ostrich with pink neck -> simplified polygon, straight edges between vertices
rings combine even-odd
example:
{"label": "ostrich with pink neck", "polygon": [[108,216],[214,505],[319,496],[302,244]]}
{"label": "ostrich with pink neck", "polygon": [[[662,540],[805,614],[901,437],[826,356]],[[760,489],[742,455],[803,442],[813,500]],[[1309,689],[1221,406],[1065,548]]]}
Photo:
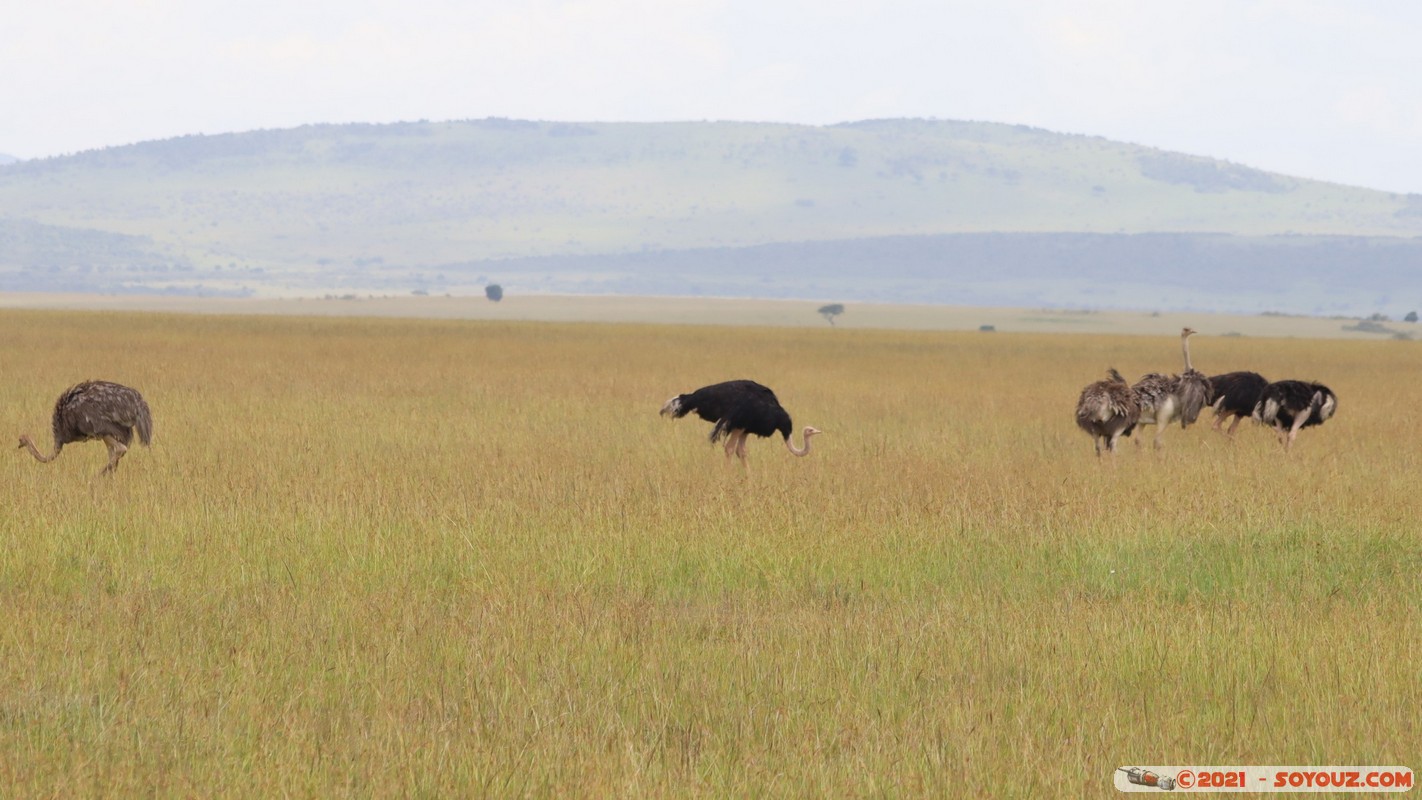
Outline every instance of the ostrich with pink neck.
{"label": "ostrich with pink neck", "polygon": [[734,453],[744,465],[747,456],[746,443],[749,434],[767,438],[777,433],[782,436],[786,447],[793,455],[802,457],[810,454],[811,438],[821,433],[817,428],[806,426],[802,433],[802,445],[796,446],[792,440],[793,425],[790,417],[769,388],[750,380],[734,380],[707,386],[692,392],[672,397],[661,408],[661,415],[680,418],[694,412],[704,420],[714,423],[710,438],[713,443],[725,439],[723,447],[728,460]]}

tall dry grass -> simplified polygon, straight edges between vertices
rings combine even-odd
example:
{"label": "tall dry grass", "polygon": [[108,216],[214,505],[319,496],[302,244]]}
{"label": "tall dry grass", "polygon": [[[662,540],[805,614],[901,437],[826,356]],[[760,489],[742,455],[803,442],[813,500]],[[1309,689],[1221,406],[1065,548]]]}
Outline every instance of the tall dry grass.
{"label": "tall dry grass", "polygon": [[[1418,347],[1414,344],[1195,338],[1197,366],[1323,380],[1340,394],[1338,418],[1303,434],[1287,456],[1267,432],[1247,426],[1233,445],[1203,427],[1167,432],[1162,453],[1131,446],[1100,464],[1071,417],[1078,390],[1113,364],[1129,375],[1179,367],[1174,339],[4,312],[0,317],[0,420],[45,440],[52,401],[67,384],[97,376],[140,387],[154,408],[156,445],[132,451],[113,480],[95,480],[103,448],[76,444],[47,466],[18,451],[0,461],[6,508],[0,524],[0,794],[10,796],[154,795],[343,796],[1110,795],[1113,768],[1132,763],[1408,764],[1422,751],[1422,652]],[[734,376],[773,385],[797,422],[825,429],[809,459],[791,458],[778,443],[753,441],[749,472],[727,463],[699,420],[664,421],[655,413],[667,396]]]}

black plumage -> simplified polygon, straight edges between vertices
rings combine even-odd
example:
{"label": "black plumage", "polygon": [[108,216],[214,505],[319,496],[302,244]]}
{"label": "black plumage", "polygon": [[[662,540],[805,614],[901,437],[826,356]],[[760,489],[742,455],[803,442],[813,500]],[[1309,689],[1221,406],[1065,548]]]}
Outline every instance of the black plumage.
{"label": "black plumage", "polygon": [[783,428],[783,436],[790,436],[791,420],[770,388],[750,380],[733,380],[707,386],[671,399],[664,406],[661,413],[679,418],[694,412],[702,419],[716,424],[711,434],[711,441],[717,441],[730,430],[720,423],[730,420],[734,410],[736,422],[768,430],[754,430],[758,435],[767,436]]}
{"label": "black plumage", "polygon": [[20,448],[27,448],[36,459],[46,463],[55,459],[66,444],[95,440],[104,440],[109,452],[109,462],[100,474],[113,472],[136,434],[144,446],[150,445],[152,434],[152,419],[149,407],[139,392],[129,387],[106,381],[86,381],[69,388],[56,401],[52,418],[54,449],[49,456],[42,455],[27,434],[20,437]]}
{"label": "black plumage", "polygon": [[745,461],[745,439],[750,433],[765,438],[780,433],[790,451],[796,455],[806,455],[809,451],[809,438],[821,432],[812,427],[804,428],[804,449],[794,447],[791,438],[793,428],[790,415],[781,405],[771,389],[754,381],[741,379],[714,384],[671,398],[661,408],[661,415],[680,418],[692,413],[713,424],[709,440],[716,442],[724,439],[727,458],[733,453]]}
{"label": "black plumage", "polygon": [[1237,371],[1209,377],[1214,394],[1212,405],[1214,412],[1213,430],[1219,431],[1225,419],[1235,417],[1226,434],[1232,436],[1240,422],[1245,418],[1251,416],[1269,382],[1259,373],[1247,371]]}
{"label": "black plumage", "polygon": [[1321,383],[1295,380],[1285,380],[1267,384],[1253,412],[1253,417],[1275,428],[1287,451],[1300,429],[1321,425],[1333,417],[1337,409],[1337,398],[1334,392]]}

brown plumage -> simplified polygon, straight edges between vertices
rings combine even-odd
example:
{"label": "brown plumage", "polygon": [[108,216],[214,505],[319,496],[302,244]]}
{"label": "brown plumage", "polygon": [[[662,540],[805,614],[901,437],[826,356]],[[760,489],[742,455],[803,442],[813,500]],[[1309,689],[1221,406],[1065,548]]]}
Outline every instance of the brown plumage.
{"label": "brown plumage", "polygon": [[1176,390],[1179,376],[1156,373],[1146,373],[1131,387],[1141,407],[1139,425],[1157,424],[1157,443],[1163,427],[1175,418],[1177,410]]}
{"label": "brown plumage", "polygon": [[1159,449],[1164,428],[1173,422],[1179,421],[1183,429],[1194,423],[1201,412],[1214,398],[1209,378],[1193,368],[1190,357],[1188,339],[1197,332],[1187,327],[1182,329],[1181,336],[1184,370],[1179,376],[1150,373],[1142,377],[1133,387],[1141,406],[1140,425],[1155,424],[1154,446]]}
{"label": "brown plumage", "polygon": [[101,439],[108,448],[109,462],[99,475],[115,472],[121,457],[126,453],[136,430],[140,442],[146,446],[151,443],[152,421],[149,407],[139,392],[129,387],[106,381],[85,381],[68,389],[56,400],[52,420],[54,451],[46,457],[37,449],[29,435],[22,435],[19,440],[21,448],[27,448],[37,460],[46,463],[56,459],[65,444]]}
{"label": "brown plumage", "polygon": [[1076,410],[1076,423],[1093,438],[1093,443],[1097,456],[1101,455],[1103,444],[1109,452],[1115,453],[1117,440],[1132,429],[1140,417],[1140,405],[1137,397],[1126,380],[1113,368],[1108,370],[1109,379],[1090,384],[1084,388],[1079,398]]}
{"label": "brown plumage", "polygon": [[1183,429],[1196,422],[1202,410],[1212,402],[1214,394],[1209,378],[1203,373],[1193,368],[1189,348],[1189,337],[1198,332],[1186,326],[1182,331],[1181,336],[1184,370],[1180,376],[1177,393],[1180,398],[1180,422]]}

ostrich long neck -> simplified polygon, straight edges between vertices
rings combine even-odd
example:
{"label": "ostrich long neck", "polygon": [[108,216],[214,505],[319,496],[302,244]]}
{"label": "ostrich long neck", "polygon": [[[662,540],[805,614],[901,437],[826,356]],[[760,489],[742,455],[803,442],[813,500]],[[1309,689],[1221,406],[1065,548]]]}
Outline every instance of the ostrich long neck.
{"label": "ostrich long neck", "polygon": [[1182,336],[1182,348],[1184,359],[1185,371],[1189,372],[1193,370],[1191,362],[1188,341],[1189,343],[1189,336]]}
{"label": "ostrich long neck", "polygon": [[53,461],[58,455],[62,445],[56,444],[54,451],[49,456],[45,456],[38,450],[29,436],[23,436],[20,440],[21,444],[28,449],[35,459],[43,463],[47,463]]}
{"label": "ostrich long neck", "polygon": [[795,456],[803,457],[809,454],[811,447],[811,437],[802,433],[803,448],[796,448],[789,436],[785,437],[785,443],[788,450]]}

